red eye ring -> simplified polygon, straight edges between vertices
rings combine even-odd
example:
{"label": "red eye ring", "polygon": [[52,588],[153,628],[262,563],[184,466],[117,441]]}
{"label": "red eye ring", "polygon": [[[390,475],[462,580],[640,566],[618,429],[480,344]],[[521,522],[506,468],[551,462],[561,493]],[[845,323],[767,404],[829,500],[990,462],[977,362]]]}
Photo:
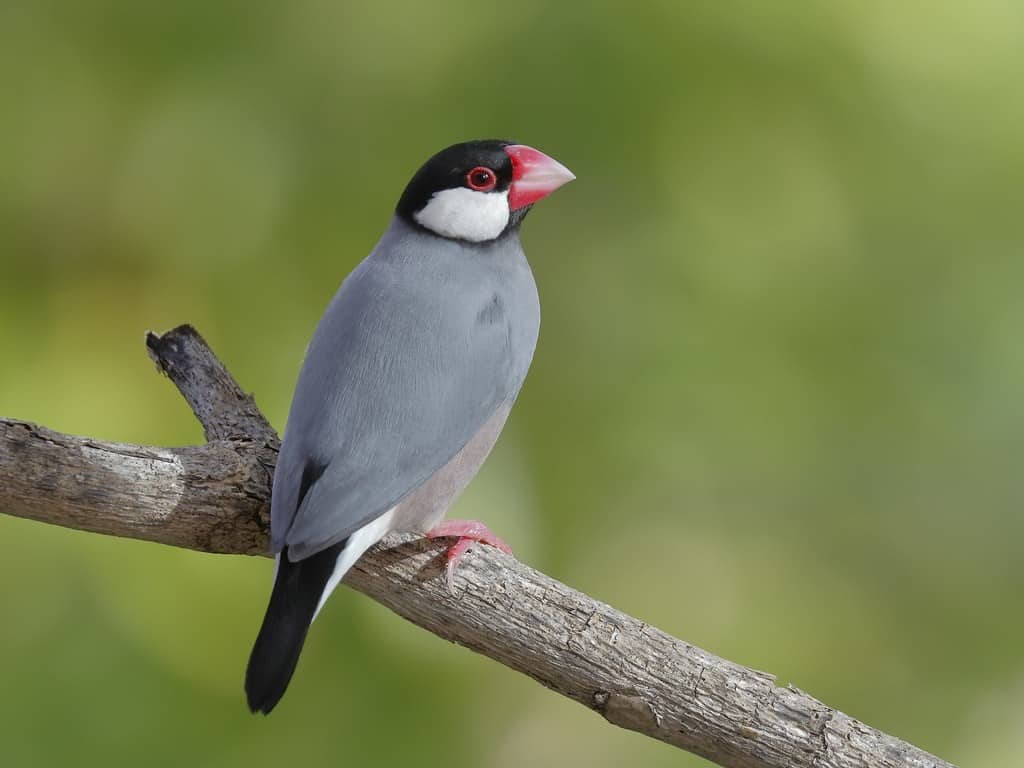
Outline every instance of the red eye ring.
{"label": "red eye ring", "polygon": [[466,176],[466,185],[471,189],[475,191],[488,192],[494,189],[497,183],[496,175],[492,169],[482,166],[478,166],[469,171]]}

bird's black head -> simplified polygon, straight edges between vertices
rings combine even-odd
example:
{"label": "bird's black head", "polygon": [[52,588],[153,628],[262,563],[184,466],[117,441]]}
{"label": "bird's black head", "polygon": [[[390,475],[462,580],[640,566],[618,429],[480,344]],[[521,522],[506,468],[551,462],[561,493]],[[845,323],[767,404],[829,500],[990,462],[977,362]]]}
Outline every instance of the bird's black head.
{"label": "bird's black head", "polygon": [[502,140],[478,140],[450,146],[430,158],[412,178],[397,205],[396,213],[414,225],[446,238],[474,242],[483,242],[495,239],[519,223],[532,204],[575,177],[557,161],[529,147]]}

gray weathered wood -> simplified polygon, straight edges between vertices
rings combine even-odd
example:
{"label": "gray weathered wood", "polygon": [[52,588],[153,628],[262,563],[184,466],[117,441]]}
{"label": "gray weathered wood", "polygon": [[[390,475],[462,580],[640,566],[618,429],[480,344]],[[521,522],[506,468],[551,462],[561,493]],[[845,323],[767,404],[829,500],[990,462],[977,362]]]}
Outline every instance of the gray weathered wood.
{"label": "gray weathered wood", "polygon": [[[772,676],[732,663],[686,643],[571,588],[489,547],[476,547],[460,564],[453,596],[442,574],[444,542],[394,535],[364,556],[344,581],[427,631],[480,652],[595,710],[611,722],[703,756],[719,764],[739,768],[943,768],[948,763],[834,710],[792,686],[779,687]],[[0,512],[87,531],[144,539],[207,552],[265,554],[271,479],[279,440],[268,423],[194,330],[184,325],[161,336],[147,335],[147,348],[161,370],[175,382],[204,426],[209,442],[204,446],[169,449],[119,444],[61,434],[23,421],[0,419]]]}

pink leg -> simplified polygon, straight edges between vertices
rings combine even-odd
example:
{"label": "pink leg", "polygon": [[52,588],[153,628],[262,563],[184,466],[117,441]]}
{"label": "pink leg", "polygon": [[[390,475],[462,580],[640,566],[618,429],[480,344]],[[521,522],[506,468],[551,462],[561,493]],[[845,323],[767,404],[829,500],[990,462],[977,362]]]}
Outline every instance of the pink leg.
{"label": "pink leg", "polygon": [[453,591],[453,580],[454,572],[461,558],[474,542],[481,542],[495,547],[508,554],[512,554],[511,548],[501,539],[494,534],[481,522],[465,520],[447,520],[425,533],[426,537],[431,539],[445,537],[454,537],[458,540],[450,547],[447,553],[447,578],[449,590]]}

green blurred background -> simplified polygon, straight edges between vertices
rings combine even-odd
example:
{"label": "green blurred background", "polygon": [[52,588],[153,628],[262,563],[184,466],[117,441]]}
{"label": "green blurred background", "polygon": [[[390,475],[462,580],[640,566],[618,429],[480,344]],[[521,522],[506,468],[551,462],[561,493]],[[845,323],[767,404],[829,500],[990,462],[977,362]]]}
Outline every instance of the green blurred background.
{"label": "green blurred background", "polygon": [[[10,0],[0,5],[0,413],[102,438],[168,445],[201,442],[199,425],[143,352],[142,332],[193,322],[281,430],[304,346],[337,284],[374,245],[409,174],[436,149],[469,137],[508,136],[554,154],[580,178],[536,208],[523,233],[542,296],[544,319],[534,366],[502,443],[455,513],[487,520],[527,563],[707,650],[773,673],[852,715],[966,766],[1002,766],[1024,762],[1023,461],[1024,443],[1024,191],[1024,6],[1006,1],[724,4],[713,2],[475,4],[464,0],[353,5],[317,0],[282,3]],[[6,765],[260,766],[264,765],[677,766],[704,762],[623,730],[488,660],[434,638],[351,591],[341,589],[316,625],[288,696],[269,720],[248,715],[241,690],[243,668],[268,595],[272,566],[263,559],[211,556],[72,532],[0,515],[0,736]]]}

